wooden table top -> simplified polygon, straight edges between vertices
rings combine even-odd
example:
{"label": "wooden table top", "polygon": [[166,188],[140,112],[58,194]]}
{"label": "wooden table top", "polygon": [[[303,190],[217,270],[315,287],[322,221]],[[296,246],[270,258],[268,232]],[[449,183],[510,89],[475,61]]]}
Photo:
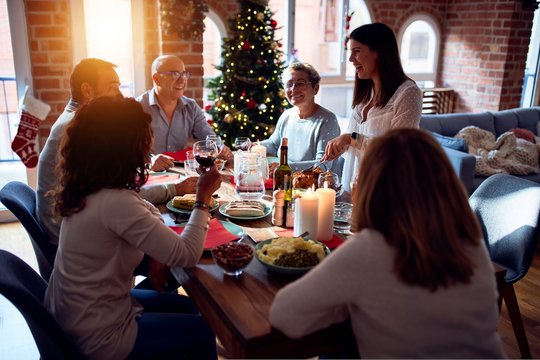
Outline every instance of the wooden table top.
{"label": "wooden table top", "polygon": [[[349,324],[341,324],[333,326],[298,340],[292,340],[270,326],[268,316],[270,306],[278,290],[296,278],[270,272],[255,258],[239,277],[225,275],[222,269],[214,263],[209,253],[205,252],[198,265],[192,269],[173,268],[172,272],[202,313],[227,351],[227,355],[236,358],[282,358],[311,357],[341,349],[345,343],[345,339],[350,339],[351,330]],[[230,220],[244,229],[251,237],[262,240],[276,236],[274,230],[284,229],[271,225],[271,214],[264,218],[256,220]],[[220,203],[237,199],[234,187],[230,182],[230,172],[224,171],[222,185],[217,192]],[[217,210],[211,214],[216,218],[225,219]],[[271,202],[269,191],[263,200]],[[255,244],[249,237],[242,240]]]}

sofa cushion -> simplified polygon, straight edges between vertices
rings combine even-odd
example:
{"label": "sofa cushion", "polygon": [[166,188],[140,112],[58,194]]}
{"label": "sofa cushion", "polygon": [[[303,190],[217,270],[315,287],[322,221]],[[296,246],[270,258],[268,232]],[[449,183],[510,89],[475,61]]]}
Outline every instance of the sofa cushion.
{"label": "sofa cushion", "polygon": [[466,142],[464,139],[444,136],[440,134],[435,132],[431,132],[432,134],[439,143],[441,146],[454,149],[463,152],[468,153],[468,147]]}
{"label": "sofa cushion", "polygon": [[420,127],[443,135],[452,137],[458,133],[463,128],[467,126],[475,126],[495,133],[494,116],[489,112],[485,112],[481,113],[462,113],[446,114],[426,115],[422,115],[420,121]]}
{"label": "sofa cushion", "polygon": [[540,107],[533,107],[531,108],[526,108],[512,109],[495,112],[493,114],[495,121],[495,133],[497,137],[503,133],[509,131],[514,128],[521,128],[529,130],[538,135],[538,124],[540,120]]}

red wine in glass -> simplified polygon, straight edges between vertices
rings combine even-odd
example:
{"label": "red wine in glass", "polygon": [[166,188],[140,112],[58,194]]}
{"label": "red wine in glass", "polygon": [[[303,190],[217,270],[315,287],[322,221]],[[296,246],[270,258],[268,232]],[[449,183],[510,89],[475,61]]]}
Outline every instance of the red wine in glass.
{"label": "red wine in glass", "polygon": [[211,167],[214,163],[216,159],[216,157],[214,156],[196,155],[195,158],[196,161],[202,166],[206,168],[207,168]]}

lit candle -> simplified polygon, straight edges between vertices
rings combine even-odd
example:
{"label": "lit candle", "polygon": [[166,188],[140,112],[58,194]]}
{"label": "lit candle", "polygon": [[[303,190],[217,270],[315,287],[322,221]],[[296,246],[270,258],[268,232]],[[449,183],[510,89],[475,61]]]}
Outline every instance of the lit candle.
{"label": "lit candle", "polygon": [[309,188],[308,191],[302,195],[302,197],[296,199],[295,204],[295,213],[294,230],[293,235],[298,236],[307,231],[308,233],[307,238],[315,240],[317,239],[318,222],[318,217],[319,197]]}
{"label": "lit candle", "polygon": [[251,149],[252,153],[253,152],[259,153],[263,158],[266,158],[267,154],[267,149],[262,144],[261,146],[259,141],[257,141],[257,144],[252,146]]}
{"label": "lit candle", "polygon": [[333,234],[334,210],[336,194],[335,190],[328,188],[327,180],[324,183],[324,188],[317,189],[315,193],[319,197],[318,214],[318,236],[317,240],[322,241],[331,241]]}

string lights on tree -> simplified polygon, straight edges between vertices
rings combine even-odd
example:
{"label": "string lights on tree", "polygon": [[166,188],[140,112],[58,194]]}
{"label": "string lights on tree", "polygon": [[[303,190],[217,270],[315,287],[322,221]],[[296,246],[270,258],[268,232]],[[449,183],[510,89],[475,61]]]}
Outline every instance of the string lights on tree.
{"label": "string lights on tree", "polygon": [[285,108],[289,105],[281,85],[281,74],[284,68],[284,64],[282,60],[281,41],[275,39],[275,31],[278,27],[277,21],[272,18],[273,14],[267,6],[267,0],[250,0],[241,2],[241,10],[230,22],[230,38],[225,38],[222,47],[222,63],[215,67],[221,71],[221,75],[211,79],[208,85],[210,92],[209,98],[214,101],[213,106],[206,110],[212,117],[212,125],[217,134],[221,136],[225,144],[232,145],[236,137],[248,136],[253,140],[261,140],[267,138],[273,132],[278,119]]}

